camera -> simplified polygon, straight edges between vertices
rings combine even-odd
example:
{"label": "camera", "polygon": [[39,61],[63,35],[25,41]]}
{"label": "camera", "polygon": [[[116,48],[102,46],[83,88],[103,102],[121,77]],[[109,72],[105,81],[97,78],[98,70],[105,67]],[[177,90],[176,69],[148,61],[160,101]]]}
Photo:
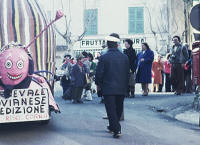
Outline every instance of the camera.
{"label": "camera", "polygon": [[174,60],[175,56],[174,53],[173,55],[172,53],[171,58],[173,58]]}

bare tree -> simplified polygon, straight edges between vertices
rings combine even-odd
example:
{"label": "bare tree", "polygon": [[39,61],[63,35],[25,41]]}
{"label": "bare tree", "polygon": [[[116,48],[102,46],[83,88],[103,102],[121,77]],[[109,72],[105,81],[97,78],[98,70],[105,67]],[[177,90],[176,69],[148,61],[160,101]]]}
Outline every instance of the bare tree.
{"label": "bare tree", "polygon": [[149,21],[150,25],[150,28],[152,33],[153,33],[156,45],[156,51],[158,51],[157,44],[157,39],[156,32],[157,31],[153,30],[152,23],[152,17],[150,12],[149,7],[146,6],[146,4],[145,4],[145,8],[146,8],[148,13],[150,22]]}
{"label": "bare tree", "polygon": [[[72,54],[74,53],[73,51],[73,47],[75,43],[82,40],[85,35],[87,31],[87,27],[92,21],[94,17],[94,14],[91,14],[91,16],[88,16],[86,20],[86,24],[84,25],[84,29],[82,33],[83,34],[81,34],[75,38],[72,36],[71,27],[71,0],[68,0],[68,9],[69,13],[67,18],[67,15],[64,16],[65,26],[65,31],[63,34],[56,26],[55,24],[54,27],[57,33],[64,39],[66,43],[67,51]],[[64,10],[63,1],[61,0],[61,5],[63,10]],[[86,2],[85,0],[84,11],[86,8]]]}
{"label": "bare tree", "polygon": [[192,6],[193,2],[193,0],[183,0],[184,4],[184,10],[185,24],[185,29],[182,34],[182,39],[183,41],[185,37],[185,42],[188,43],[190,38],[188,37],[189,35],[189,11]]}
{"label": "bare tree", "polygon": [[[148,7],[145,3],[145,9],[147,10],[149,17],[149,21],[150,29],[154,36],[156,47],[155,49],[158,53],[158,36],[160,36],[161,40],[164,41],[164,34],[166,34],[168,32],[167,27],[168,29],[168,25],[166,19],[167,21],[167,9],[165,5],[163,5],[160,9],[160,13],[154,17],[152,16],[152,12],[150,10],[149,5]],[[152,23],[156,24],[156,28],[155,26],[154,24],[154,28],[153,30],[153,25]]]}
{"label": "bare tree", "polygon": [[[146,5],[145,8],[146,8],[149,15],[150,23],[150,28],[154,36],[156,45],[156,50],[158,53],[158,46],[157,41],[159,37],[161,43],[164,43],[162,44],[161,44],[161,51],[163,51],[162,49],[164,49],[166,44],[167,44],[167,50],[169,50],[170,46],[171,35],[174,34],[176,34],[179,28],[178,26],[177,19],[178,17],[174,14],[176,13],[175,9],[176,10],[174,6],[172,8],[170,0],[166,0],[165,3],[163,3],[160,5],[156,15],[152,15],[152,13],[155,13],[155,9],[153,10],[150,9],[149,5]],[[152,26],[153,24],[153,28]],[[180,1],[179,2],[180,4]]]}

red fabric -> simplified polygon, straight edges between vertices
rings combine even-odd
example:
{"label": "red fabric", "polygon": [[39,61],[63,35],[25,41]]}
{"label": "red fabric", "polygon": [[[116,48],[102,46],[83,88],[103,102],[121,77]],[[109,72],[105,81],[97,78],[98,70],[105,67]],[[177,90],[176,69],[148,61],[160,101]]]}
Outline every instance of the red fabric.
{"label": "red fabric", "polygon": [[74,64],[73,60],[66,58],[64,64],[68,64],[69,63]]}
{"label": "red fabric", "polygon": [[70,59],[66,58],[64,64],[68,64],[70,61]]}
{"label": "red fabric", "polygon": [[83,63],[80,61],[77,62],[79,66],[83,67]]}
{"label": "red fabric", "polygon": [[184,70],[188,70],[189,69],[189,65],[185,64],[184,65]]}
{"label": "red fabric", "polygon": [[165,69],[165,73],[170,74],[171,72],[171,64],[167,61],[165,61],[164,64]]}
{"label": "red fabric", "polygon": [[70,60],[70,63],[74,64],[73,60]]}
{"label": "red fabric", "polygon": [[154,61],[152,65],[152,69],[154,76],[154,78],[153,83],[156,84],[162,84],[162,77],[161,70],[162,72],[164,65],[163,67],[163,63],[159,61],[160,62]]}

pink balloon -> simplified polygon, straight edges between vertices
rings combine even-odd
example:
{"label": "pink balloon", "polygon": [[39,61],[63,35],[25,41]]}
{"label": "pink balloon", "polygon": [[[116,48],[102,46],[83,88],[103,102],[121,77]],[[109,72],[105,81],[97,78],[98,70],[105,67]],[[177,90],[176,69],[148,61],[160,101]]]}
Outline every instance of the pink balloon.
{"label": "pink balloon", "polygon": [[57,10],[56,15],[56,19],[55,17],[56,20],[59,19],[64,16],[64,12],[63,14],[62,10]]}

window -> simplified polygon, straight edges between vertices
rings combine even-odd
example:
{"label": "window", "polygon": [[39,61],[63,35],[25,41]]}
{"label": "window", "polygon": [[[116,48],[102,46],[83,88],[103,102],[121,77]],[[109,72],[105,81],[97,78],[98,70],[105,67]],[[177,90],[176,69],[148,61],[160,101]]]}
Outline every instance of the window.
{"label": "window", "polygon": [[144,33],[144,8],[142,7],[129,7],[128,11],[129,17],[129,23],[128,30],[129,34],[136,33]]}
{"label": "window", "polygon": [[86,9],[84,12],[84,27],[85,27],[87,31],[86,30],[86,35],[97,35],[97,18],[98,14],[97,11],[98,13],[97,9]]}

